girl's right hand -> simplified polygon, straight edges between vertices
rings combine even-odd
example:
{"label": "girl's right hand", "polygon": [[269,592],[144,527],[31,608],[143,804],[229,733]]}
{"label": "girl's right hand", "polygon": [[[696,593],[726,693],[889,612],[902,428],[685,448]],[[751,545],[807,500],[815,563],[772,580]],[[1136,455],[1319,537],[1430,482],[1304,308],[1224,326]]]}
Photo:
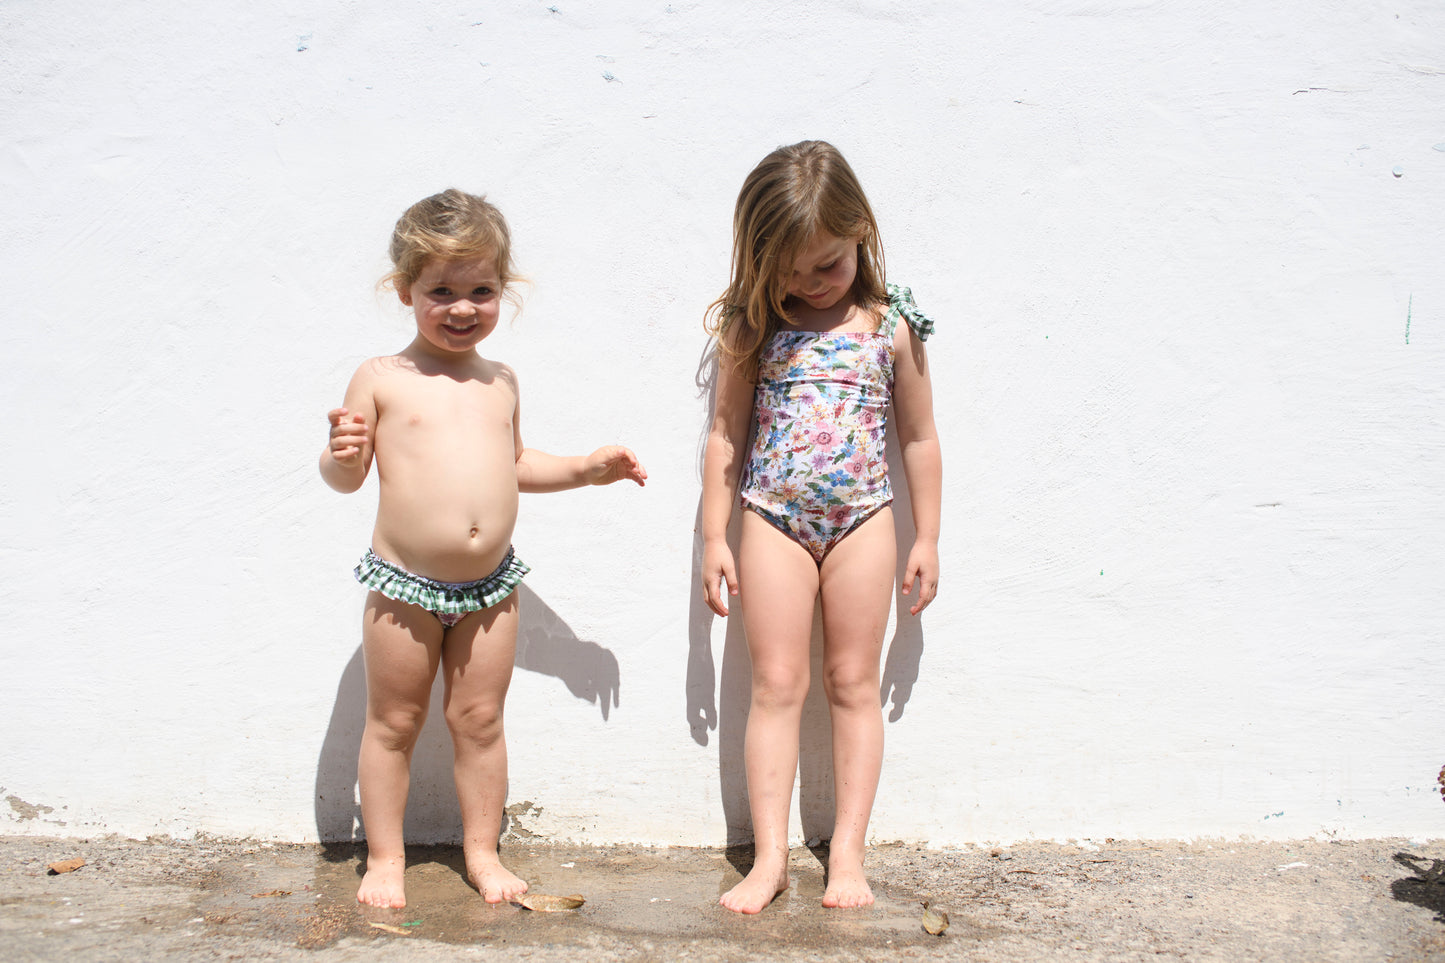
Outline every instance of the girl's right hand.
{"label": "girl's right hand", "polygon": [[722,587],[726,585],[726,595],[734,596],[738,595],[737,578],[734,557],[726,542],[720,541],[705,543],[702,562],[703,589],[706,602],[717,615],[727,617],[729,613]]}
{"label": "girl's right hand", "polygon": [[351,467],[360,463],[364,444],[368,439],[368,428],[362,414],[353,414],[343,407],[328,411],[328,420],[330,424],[330,436],[329,449],[333,459],[342,466]]}

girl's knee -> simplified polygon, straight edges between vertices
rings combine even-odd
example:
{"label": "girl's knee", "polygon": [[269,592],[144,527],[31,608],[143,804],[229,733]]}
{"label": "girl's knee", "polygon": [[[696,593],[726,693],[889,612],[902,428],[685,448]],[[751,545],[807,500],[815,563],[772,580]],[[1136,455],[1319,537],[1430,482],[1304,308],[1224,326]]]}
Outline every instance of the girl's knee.
{"label": "girl's knee", "polygon": [[806,698],[809,686],[809,678],[806,672],[801,675],[795,672],[779,672],[755,671],[753,675],[751,700],[755,707],[773,710],[787,710],[800,708]]}
{"label": "girl's knee", "polygon": [[366,737],[378,741],[390,750],[409,750],[415,743],[424,724],[427,713],[425,707],[406,706],[377,710],[373,709],[369,714],[366,726]]}
{"label": "girl's knee", "polygon": [[446,721],[455,743],[468,743],[480,745],[490,745],[501,738],[503,730],[501,705],[490,701],[463,705],[450,705],[446,711]]}
{"label": "girl's knee", "polygon": [[866,708],[876,705],[881,706],[880,677],[876,667],[862,666],[833,666],[825,669],[823,682],[825,694],[830,705],[845,709]]}

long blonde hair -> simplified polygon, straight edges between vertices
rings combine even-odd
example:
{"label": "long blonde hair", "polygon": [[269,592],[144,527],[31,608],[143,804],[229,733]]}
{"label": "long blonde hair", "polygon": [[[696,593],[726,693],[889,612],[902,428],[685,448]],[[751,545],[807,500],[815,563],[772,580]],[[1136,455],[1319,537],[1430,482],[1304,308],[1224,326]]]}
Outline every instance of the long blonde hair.
{"label": "long blonde hair", "polygon": [[787,323],[785,300],[794,260],[814,237],[822,232],[841,238],[858,237],[857,272],[852,293],[861,305],[886,303],[884,258],[874,215],[854,172],[837,149],[824,141],[805,141],[773,151],[750,172],[739,194],[734,213],[731,280],[725,292],[706,309],[704,327],[717,339],[720,361],[750,380],[755,380],[759,357],[768,338]]}

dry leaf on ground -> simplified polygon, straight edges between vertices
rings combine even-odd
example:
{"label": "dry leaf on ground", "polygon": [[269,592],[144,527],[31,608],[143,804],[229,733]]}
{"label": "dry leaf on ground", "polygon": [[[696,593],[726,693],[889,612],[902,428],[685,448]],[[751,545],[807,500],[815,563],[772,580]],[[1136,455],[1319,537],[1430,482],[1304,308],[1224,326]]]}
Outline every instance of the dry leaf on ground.
{"label": "dry leaf on ground", "polygon": [[86,861],[82,858],[77,857],[71,859],[50,863],[47,867],[49,875],[57,875],[72,872],[84,866]]}
{"label": "dry leaf on ground", "polygon": [[279,889],[274,889],[269,891],[260,893],[252,894],[252,898],[282,897],[291,895],[291,891]]}
{"label": "dry leaf on ground", "polygon": [[373,928],[379,929],[391,933],[406,936],[412,936],[414,931],[388,924],[379,922],[370,922],[369,925]]}
{"label": "dry leaf on ground", "polygon": [[929,901],[923,901],[922,925],[925,931],[932,935],[939,936],[943,935],[949,926],[949,917],[947,911],[931,909]]}
{"label": "dry leaf on ground", "polygon": [[558,912],[576,909],[585,903],[585,899],[581,895],[557,896],[542,894],[527,894],[519,900],[520,904],[527,909],[539,912]]}

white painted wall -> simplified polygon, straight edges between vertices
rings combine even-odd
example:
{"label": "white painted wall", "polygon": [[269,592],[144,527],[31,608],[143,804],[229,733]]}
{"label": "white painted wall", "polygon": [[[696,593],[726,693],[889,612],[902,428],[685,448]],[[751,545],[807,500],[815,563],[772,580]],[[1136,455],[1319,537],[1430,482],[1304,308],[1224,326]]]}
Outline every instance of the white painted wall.
{"label": "white painted wall", "polygon": [[[349,835],[363,684],[357,651],[362,592],[348,574],[369,535],[375,494],[334,495],[315,474],[327,411],[358,361],[406,343],[408,319],[375,289],[390,225],[407,204],[446,185],[487,192],[510,217],[529,290],[523,315],[486,345],[521,374],[531,445],[566,453],[621,439],[645,457],[650,485],[525,498],[515,542],[534,569],[508,719],[518,827],[576,840],[711,844],[738,837],[745,814],[737,770],[748,668],[738,631],[704,616],[694,578],[703,308],[725,283],[731,206],[744,173],[771,148],[809,136],[833,140],[853,161],[880,215],[891,271],[939,321],[932,350],[946,463],[943,595],[924,617],[889,629],[887,758],[874,836],[948,844],[1010,838],[1445,834],[1445,809],[1430,788],[1445,757],[1442,586],[1445,581],[1445,8],[1432,0],[1150,3],[1139,0],[848,2],[294,2],[97,4],[11,0],[0,9],[0,191],[4,195],[0,511],[0,833],[242,834],[299,840]],[[435,727],[418,750],[411,822],[417,841],[456,835],[445,734]],[[801,835],[826,832],[826,732],[815,710],[806,726]]]}

